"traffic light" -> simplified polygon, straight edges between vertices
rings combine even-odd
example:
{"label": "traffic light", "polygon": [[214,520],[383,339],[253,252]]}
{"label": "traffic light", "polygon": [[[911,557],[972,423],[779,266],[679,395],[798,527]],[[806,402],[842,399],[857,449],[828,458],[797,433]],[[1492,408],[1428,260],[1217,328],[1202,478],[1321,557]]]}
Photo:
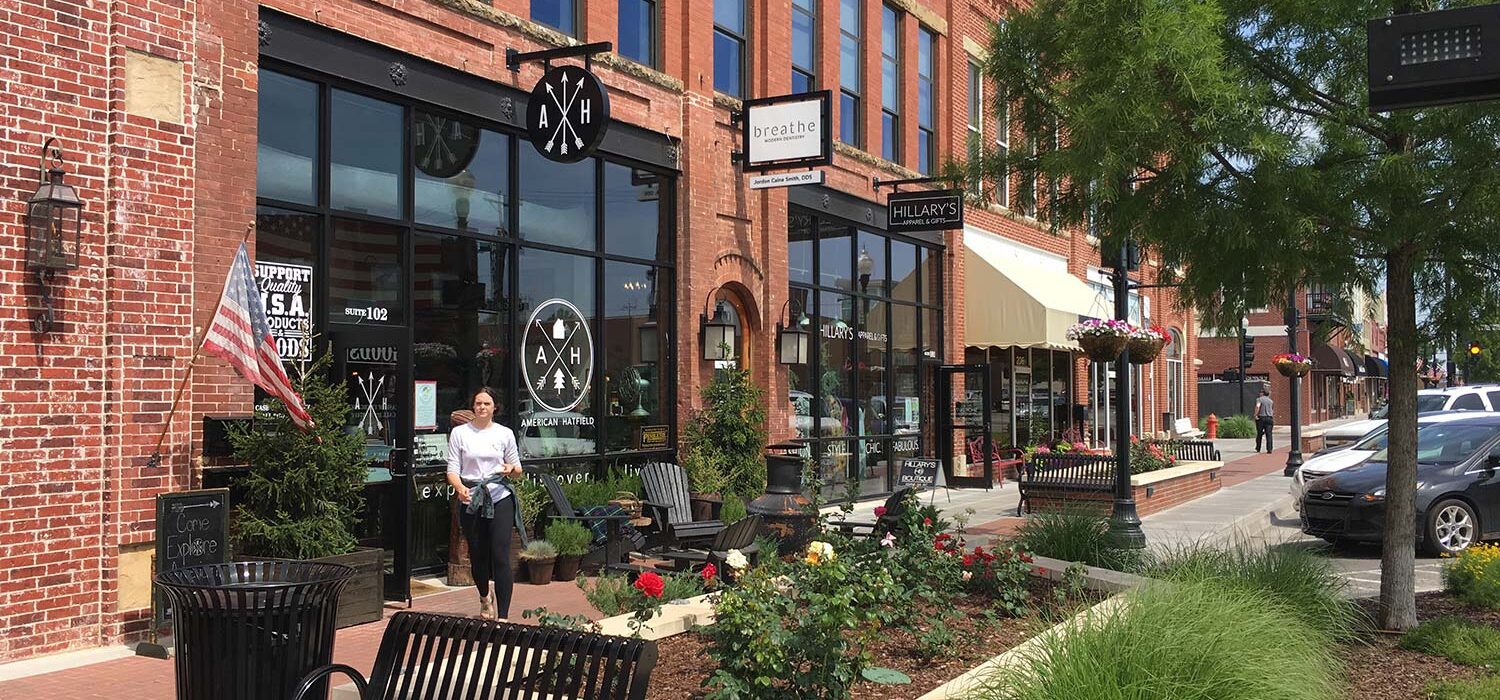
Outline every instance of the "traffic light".
{"label": "traffic light", "polygon": [[1468,354],[1472,357],[1479,357],[1483,352],[1483,348],[1481,344],[1477,342],[1471,342],[1468,347]]}
{"label": "traffic light", "polygon": [[1251,337],[1242,337],[1241,344],[1241,351],[1242,365],[1248,367],[1253,364],[1255,348],[1254,349],[1255,338]]}

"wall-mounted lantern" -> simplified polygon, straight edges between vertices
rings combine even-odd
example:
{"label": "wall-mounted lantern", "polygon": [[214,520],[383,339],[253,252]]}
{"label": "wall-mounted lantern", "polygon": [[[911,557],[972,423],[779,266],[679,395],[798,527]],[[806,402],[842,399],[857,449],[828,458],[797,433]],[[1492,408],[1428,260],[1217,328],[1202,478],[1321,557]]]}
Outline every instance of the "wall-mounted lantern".
{"label": "wall-mounted lantern", "polygon": [[53,331],[54,315],[49,287],[56,272],[77,268],[79,260],[82,203],[72,186],[65,183],[61,148],[53,146],[55,139],[50,138],[43,144],[38,173],[39,185],[28,201],[26,213],[27,246],[26,261],[27,269],[37,273],[43,309],[33,326],[37,333],[45,335]]}
{"label": "wall-mounted lantern", "polygon": [[[794,320],[790,320],[790,325],[783,326],[779,317],[777,326],[778,352],[780,364],[793,365],[805,364],[809,361],[810,345],[810,333],[805,327],[808,323],[808,319],[804,311],[799,310]],[[783,305],[783,316],[790,305],[791,298]]]}
{"label": "wall-mounted lantern", "polygon": [[715,302],[713,317],[700,316],[702,328],[702,356],[705,361],[719,361],[732,360],[736,357],[735,342],[735,326],[728,318],[725,302],[721,299]]}

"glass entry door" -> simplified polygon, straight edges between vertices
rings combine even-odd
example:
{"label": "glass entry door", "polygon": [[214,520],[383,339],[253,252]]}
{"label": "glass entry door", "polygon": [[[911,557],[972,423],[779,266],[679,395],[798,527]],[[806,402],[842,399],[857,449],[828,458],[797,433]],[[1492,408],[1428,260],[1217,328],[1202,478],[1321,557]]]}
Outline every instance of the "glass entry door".
{"label": "glass entry door", "polygon": [[348,400],[346,431],[364,436],[369,469],[365,493],[367,501],[361,540],[362,546],[378,546],[385,550],[384,597],[389,600],[410,600],[410,518],[413,492],[410,457],[412,425],[412,366],[407,329],[399,327],[337,327],[330,331],[336,375],[345,381]]}
{"label": "glass entry door", "polygon": [[939,411],[936,441],[948,486],[955,488],[991,488],[994,480],[994,458],[996,447],[991,429],[990,406],[990,364],[946,365],[937,368],[936,374]]}

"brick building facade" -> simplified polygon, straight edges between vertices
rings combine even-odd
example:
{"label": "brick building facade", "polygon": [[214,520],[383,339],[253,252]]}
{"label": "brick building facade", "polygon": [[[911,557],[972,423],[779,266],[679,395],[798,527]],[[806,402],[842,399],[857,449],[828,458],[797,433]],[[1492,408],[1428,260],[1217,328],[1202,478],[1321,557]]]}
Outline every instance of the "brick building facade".
{"label": "brick building facade", "polygon": [[[882,232],[884,196],[871,180],[916,177],[975,138],[1022,147],[1023,137],[1002,127],[988,83],[971,126],[969,64],[979,61],[1004,3],[746,1],[742,22],[707,10],[709,3],[511,0],[250,1],[81,3],[21,0],[19,9],[0,15],[0,74],[5,81],[0,276],[0,454],[0,662],[139,637],[149,617],[155,494],[233,481],[234,462],[204,445],[205,424],[250,413],[255,393],[221,361],[200,357],[170,425],[166,418],[241,240],[261,265],[308,271],[309,329],[334,346],[342,370],[383,387],[355,401],[351,423],[381,425],[375,448],[431,446],[442,434],[415,413],[412,382],[429,382],[444,413],[479,383],[502,383],[506,416],[537,442],[529,460],[594,471],[672,455],[675,433],[715,368],[702,358],[700,328],[722,300],[738,329],[738,359],[769,390],[772,440],[806,436],[828,468],[885,492],[899,457],[930,451],[933,368],[966,361],[966,317],[975,312],[965,270],[965,236],[988,236],[1053,260],[1076,279],[1099,282],[1097,247],[1084,232],[1055,232],[1013,202],[968,211],[968,230],[901,235]],[[793,92],[796,22],[810,15],[815,40],[802,77],[835,94],[833,122],[859,136],[838,143],[823,186],[751,191],[732,159],[739,145],[735,97],[717,89],[716,46],[741,47],[738,93],[755,97]],[[608,89],[614,125],[597,158],[569,171],[540,162],[523,136],[525,95],[543,74],[539,63],[508,70],[505,53],[555,47],[579,41],[615,41],[617,51],[594,57],[592,70]],[[50,283],[60,325],[46,336],[32,330],[42,292],[24,262],[24,202],[37,185],[36,165],[45,138],[59,138],[67,177],[84,200],[81,264]],[[543,412],[516,379],[525,315],[572,291],[602,364],[569,411]],[[776,329],[789,299],[815,319],[819,377],[790,388],[798,369],[777,363]],[[1139,314],[1181,333],[1177,371],[1193,375],[1198,333],[1167,290],[1149,290]],[[450,127],[493,172],[453,175],[410,148]],[[1193,381],[1170,388],[1168,359],[1142,370],[1141,424],[1174,401],[1192,416]],[[1068,403],[1092,405],[1102,371],[1064,350]],[[787,241],[798,224],[816,227],[817,255],[805,248]],[[854,281],[867,253],[879,267],[874,287]],[[351,308],[392,318],[355,331]],[[847,71],[840,48],[853,45],[859,69]],[[841,347],[843,323],[866,333]],[[859,118],[847,119],[846,96],[860,99]],[[858,22],[840,21],[845,7],[862,7]],[[147,465],[164,431],[164,460]],[[579,238],[556,238],[576,217]],[[883,91],[884,75],[898,75],[899,90]],[[665,445],[643,437],[658,422]]]}

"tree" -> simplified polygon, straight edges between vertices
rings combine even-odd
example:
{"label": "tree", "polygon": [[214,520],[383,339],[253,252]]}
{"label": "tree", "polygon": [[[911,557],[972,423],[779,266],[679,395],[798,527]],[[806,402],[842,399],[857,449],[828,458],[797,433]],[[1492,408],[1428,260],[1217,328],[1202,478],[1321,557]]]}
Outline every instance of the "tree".
{"label": "tree", "polygon": [[245,493],[236,510],[234,536],[236,553],[266,557],[312,559],[351,552],[357,544],[354,529],[364,505],[363,490],[366,477],[364,434],[345,431],[348,398],[344,382],[330,382],[331,349],[291,372],[294,387],[315,423],[311,430],[303,433],[292,422],[282,401],[272,398],[257,407],[252,427],[233,429],[229,437],[235,456],[251,465],[248,474],[239,482]]}
{"label": "tree", "polygon": [[[985,70],[1006,92],[1012,116],[1028,134],[1048,134],[1036,155],[988,153],[949,168],[955,181],[1018,172],[1024,180],[1039,174],[1054,195],[1039,204],[1045,217],[1061,227],[1087,227],[1111,250],[1128,238],[1143,242],[1160,264],[1181,270],[1180,302],[1197,309],[1208,327],[1236,328],[1248,308],[1284,306],[1288,292],[1312,281],[1340,290],[1385,288],[1392,374],[1414,366],[1420,341],[1415,305],[1439,310],[1421,330],[1428,334],[1453,333],[1445,326],[1491,305],[1500,275],[1486,257],[1500,228],[1500,109],[1484,103],[1378,115],[1367,110],[1364,22],[1371,18],[1426,6],[1340,0],[1281,2],[1242,0],[1039,0],[995,29]],[[1415,382],[1391,381],[1391,422],[1380,621],[1385,628],[1406,629],[1416,624],[1414,587],[1415,489]]]}
{"label": "tree", "polygon": [[684,465],[694,488],[700,491],[749,500],[759,496],[766,484],[766,465],[764,455],[767,439],[767,411],[764,392],[752,382],[749,371],[734,366],[716,370],[713,379],[700,391],[703,405],[685,425],[681,439]]}

